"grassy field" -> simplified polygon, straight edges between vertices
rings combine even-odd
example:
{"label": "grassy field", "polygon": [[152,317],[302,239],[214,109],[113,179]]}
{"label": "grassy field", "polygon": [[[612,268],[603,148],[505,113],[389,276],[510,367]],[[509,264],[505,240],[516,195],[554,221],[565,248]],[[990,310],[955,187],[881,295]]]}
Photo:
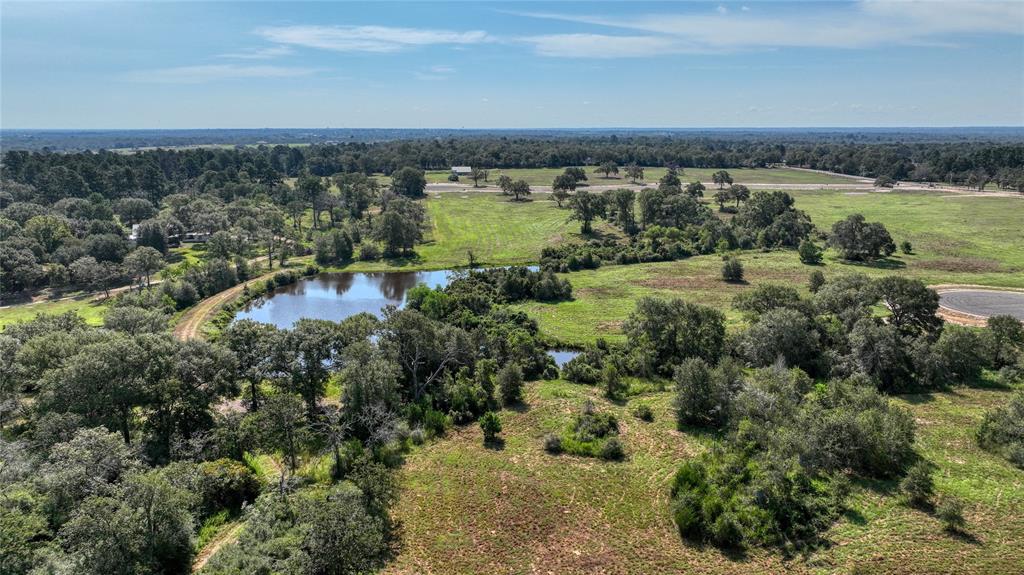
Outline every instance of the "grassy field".
{"label": "grassy field", "polygon": [[[821,269],[827,274],[856,271],[873,274],[902,273],[933,283],[973,283],[996,286],[1024,287],[1024,237],[1020,230],[1024,199],[1012,197],[984,197],[926,192],[855,193],[823,190],[789,192],[820,228],[828,230],[833,222],[859,211],[872,221],[883,221],[897,241],[910,240],[916,249],[912,255],[899,254],[872,267],[843,263],[830,251]],[[438,269],[466,265],[468,249],[485,265],[506,265],[536,262],[543,246],[580,239],[577,222],[567,222],[568,211],[557,209],[546,194],[535,194],[531,202],[511,202],[507,197],[486,193],[436,193],[424,200],[431,220],[424,244],[417,247],[417,257],[394,261],[356,262],[344,268],[351,271],[376,271],[392,269]],[[637,296],[648,294],[679,295],[713,305],[725,306],[742,286],[726,284],[719,279],[720,262],[716,256],[703,256],[680,262],[631,266],[609,266],[596,271],[577,272],[569,276],[576,289],[576,300],[555,305],[533,304],[526,306],[550,335],[570,343],[588,342],[599,336],[618,337],[618,323],[628,315]],[[779,281],[803,285],[812,268],[800,264],[795,252],[743,253],[748,282]],[[60,312],[80,308],[91,322],[100,323],[103,307],[81,299],[0,309],[0,326],[34,316],[37,312]],[[192,246],[176,250],[182,261],[194,261],[202,251]],[[607,232],[611,229],[601,222],[597,229]]]}
{"label": "grassy field", "polygon": [[391,269],[440,269],[467,265],[467,250],[472,250],[476,259],[483,265],[508,265],[537,262],[542,247],[580,239],[578,222],[567,222],[569,211],[557,209],[554,203],[547,200],[549,194],[535,194],[529,202],[512,202],[508,197],[489,193],[446,193],[428,197],[425,201],[431,224],[425,238],[425,243],[416,247],[417,257],[413,259],[379,262],[356,262],[346,267],[347,271],[377,271]]}
{"label": "grassy field", "polygon": [[[416,449],[402,468],[403,495],[396,513],[404,528],[403,551],[387,573],[779,573],[852,573],[856,567],[870,573],[1002,573],[1015,571],[1024,559],[1024,513],[1024,476],[1004,461],[976,449],[971,436],[985,409],[1006,400],[1007,390],[972,389],[896,399],[912,410],[919,424],[917,447],[936,467],[936,492],[956,494],[965,500],[970,535],[963,537],[945,535],[934,516],[899,505],[890,484],[856,484],[847,514],[827,534],[831,544],[806,556],[787,559],[769,550],[738,556],[682,542],[669,518],[668,486],[679,462],[704,450],[711,439],[677,432],[671,409],[672,392],[653,392],[634,396],[625,404],[608,403],[593,388],[558,381],[530,383],[523,408],[501,412],[504,443],[497,448],[484,447],[478,426],[455,430],[448,438]],[[546,454],[541,448],[544,433],[560,431],[587,397],[619,417],[628,458],[621,463]],[[655,422],[644,423],[629,414],[638,403],[653,407]]]}
{"label": "grassy field", "polygon": [[[841,184],[856,181],[849,178],[786,168],[759,169],[738,168],[727,170],[736,183],[823,184]],[[555,177],[563,172],[564,168],[525,168],[521,169],[489,169],[489,183],[493,186],[501,174],[507,175],[515,180],[523,179],[532,185],[550,185]],[[699,168],[686,168],[679,177],[685,182],[700,180],[710,187],[712,174],[719,169]],[[587,166],[586,170],[588,175],[588,183],[592,185],[604,185],[629,182],[620,166],[619,177],[605,178],[600,174],[594,172],[595,166]],[[666,169],[662,167],[645,167],[644,181],[657,181],[665,174]],[[447,183],[450,172],[442,170],[426,172],[427,181],[433,183]],[[468,177],[461,177],[461,183],[473,183]]]}
{"label": "grassy field", "polygon": [[803,265],[794,251],[748,252],[741,255],[747,284],[730,284],[720,280],[721,259],[717,256],[700,256],[681,261],[623,266],[606,266],[597,270],[577,272],[567,275],[574,287],[574,300],[555,304],[532,302],[518,306],[536,318],[547,335],[564,343],[578,345],[603,337],[613,340],[621,340],[621,324],[631,312],[637,298],[645,295],[676,296],[723,309],[734,326],[740,317],[728,307],[734,295],[758,283],[777,282],[804,288],[808,276],[815,268],[828,275],[859,272],[877,276],[896,273],[920,279],[928,284],[959,283],[1024,288],[1024,238],[1020,229],[1024,200],[1018,198],[947,196],[937,193],[884,193],[857,195],[833,191],[793,192],[797,207],[808,212],[819,228],[828,230],[833,222],[860,211],[871,221],[883,221],[898,244],[905,239],[912,242],[915,251],[909,255],[900,253],[872,265],[858,265],[843,261],[831,249],[822,266]]}
{"label": "grassy field", "polygon": [[6,325],[34,319],[39,314],[61,314],[71,311],[75,311],[85,319],[89,325],[103,325],[103,316],[107,309],[107,303],[102,300],[94,300],[89,296],[81,298],[43,302],[30,305],[19,305],[0,309],[0,329],[3,329]]}

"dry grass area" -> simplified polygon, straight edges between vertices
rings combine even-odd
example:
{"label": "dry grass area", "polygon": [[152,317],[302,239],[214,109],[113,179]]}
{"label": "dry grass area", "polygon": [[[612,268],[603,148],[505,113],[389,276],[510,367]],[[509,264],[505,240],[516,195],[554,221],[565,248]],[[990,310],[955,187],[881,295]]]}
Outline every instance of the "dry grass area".
{"label": "dry grass area", "polygon": [[[681,541],[669,517],[668,487],[678,463],[702,451],[711,438],[683,434],[675,429],[670,392],[641,393],[622,404],[608,403],[593,388],[556,381],[531,383],[522,409],[501,412],[504,443],[498,448],[484,447],[479,429],[473,426],[453,431],[448,437],[416,449],[402,468],[403,496],[396,513],[404,528],[403,551],[387,573],[553,573],[854,573],[1010,573],[1024,562],[1024,473],[973,446],[973,431],[985,409],[1005,399],[1007,391],[978,389],[897,399],[913,411],[919,423],[918,448],[937,467],[937,490],[958,495],[967,502],[968,536],[947,535],[931,515],[899,505],[891,483],[857,484],[848,512],[829,533],[830,544],[806,556],[785,558],[771,549],[735,555]],[[543,434],[562,430],[582,401],[587,398],[618,415],[629,458],[617,463],[563,455],[553,456],[542,451]],[[632,408],[642,403],[652,407],[656,421],[646,424],[631,415]]]}

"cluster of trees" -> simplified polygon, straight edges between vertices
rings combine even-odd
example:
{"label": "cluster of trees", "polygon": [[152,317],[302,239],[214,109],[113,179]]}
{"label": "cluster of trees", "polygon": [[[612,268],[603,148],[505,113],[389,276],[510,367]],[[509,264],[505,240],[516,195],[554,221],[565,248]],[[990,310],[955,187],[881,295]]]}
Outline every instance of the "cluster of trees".
{"label": "cluster of trees", "polygon": [[[362,572],[380,565],[392,552],[395,532],[388,512],[398,493],[389,470],[404,447],[481,417],[520,401],[524,380],[557,373],[532,320],[502,304],[527,298],[569,298],[572,286],[550,273],[514,268],[468,272],[443,289],[415,288],[405,309],[388,308],[382,319],[363,313],[339,323],[305,318],[288,330],[247,320],[231,323],[215,342],[174,340],[167,332],[164,311],[139,307],[165,298],[157,288],[117,299],[102,328],[89,328],[77,315],[45,316],[9,327],[0,335],[0,368],[3,372],[0,421],[7,429],[0,446],[0,514],[5,572],[67,569],[80,573],[188,572],[199,527],[249,503],[246,535],[207,566],[208,572]],[[332,463],[330,482],[302,471],[304,462],[321,458]],[[276,460],[270,473],[253,455],[263,453]],[[341,391],[338,397],[325,397],[332,381]]]}
{"label": "cluster of trees", "polygon": [[[603,342],[588,347],[564,367],[562,374],[567,380],[604,386],[606,395],[613,396],[614,380],[624,375],[672,379],[677,390],[676,410],[680,426],[708,428],[723,438],[711,453],[682,467],[673,488],[675,519],[684,535],[724,545],[799,545],[813,543],[841,509],[848,474],[883,478],[903,475],[913,461],[913,421],[907,413],[890,405],[883,394],[936,389],[977,380],[985,369],[998,369],[1006,380],[1018,379],[1024,358],[1024,326],[1009,316],[996,316],[987,330],[944,325],[936,315],[939,297],[919,281],[895,276],[871,280],[860,274],[815,281],[812,298],[805,299],[793,287],[765,284],[738,294],[733,306],[747,317],[749,328],[727,336],[722,312],[682,300],[642,299],[623,327],[627,343],[616,347]],[[1021,435],[1013,405],[992,413],[979,432],[979,442],[1012,458],[1019,449]],[[870,311],[880,303],[890,311],[884,322]],[[745,375],[745,368],[754,368],[753,376]]]}
{"label": "cluster of trees", "polygon": [[[320,264],[339,264],[351,259],[358,248],[361,259],[376,259],[382,251],[389,256],[406,255],[421,238],[426,213],[414,199],[423,196],[426,183],[422,170],[408,167],[394,171],[388,188],[362,173],[338,173],[325,178],[301,171],[292,185],[271,170],[265,174],[252,164],[239,171],[231,155],[215,155],[198,170],[188,161],[169,176],[162,171],[158,159],[171,165],[184,159],[173,153],[161,153],[145,162],[138,157],[104,153],[43,160],[24,159],[3,165],[4,178],[0,188],[0,276],[4,295],[27,289],[70,285],[99,292],[131,282],[146,283],[167,264],[170,249],[191,234],[206,241],[206,259],[227,261],[238,267],[264,253],[271,269],[277,260],[283,265],[289,256],[308,253],[307,245],[314,245]],[[369,207],[379,205],[379,213],[371,217]]]}
{"label": "cluster of trees", "polygon": [[545,248],[541,255],[541,266],[557,271],[597,268],[603,261],[621,264],[682,259],[697,254],[707,254],[741,248],[796,248],[810,237],[813,227],[809,217],[795,207],[793,198],[782,191],[758,192],[746,199],[734,218],[727,222],[715,216],[698,198],[703,191],[699,182],[683,187],[675,174],[669,171],[657,189],[644,189],[637,194],[629,189],[609,190],[599,194],[579,190],[570,197],[571,218],[580,222],[583,233],[591,231],[594,220],[602,218],[629,234],[629,241],[591,240],[585,243]]}
{"label": "cluster of trees", "polygon": [[[44,286],[64,287],[73,286],[98,291],[126,284],[133,280],[145,285],[165,264],[163,252],[146,245],[136,246],[129,242],[123,222],[138,222],[156,213],[149,201],[136,198],[112,201],[93,193],[88,198],[64,198],[49,204],[0,198],[0,293],[10,295],[26,289]],[[3,185],[4,189],[24,187]]]}

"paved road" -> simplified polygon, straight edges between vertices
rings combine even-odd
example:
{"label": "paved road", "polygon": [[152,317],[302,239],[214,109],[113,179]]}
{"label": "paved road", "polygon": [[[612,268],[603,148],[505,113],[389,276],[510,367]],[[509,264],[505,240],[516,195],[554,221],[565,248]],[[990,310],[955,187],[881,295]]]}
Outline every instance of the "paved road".
{"label": "paved road", "polygon": [[940,305],[953,311],[977,316],[988,317],[994,315],[1010,315],[1024,322],[1024,292],[983,290],[973,290],[965,289],[940,292]]}

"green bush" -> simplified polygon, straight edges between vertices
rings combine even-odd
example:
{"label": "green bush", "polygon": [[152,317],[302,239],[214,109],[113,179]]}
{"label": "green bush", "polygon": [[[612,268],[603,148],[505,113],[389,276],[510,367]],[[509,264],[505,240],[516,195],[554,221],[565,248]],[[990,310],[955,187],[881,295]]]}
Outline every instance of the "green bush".
{"label": "green bush", "polygon": [[614,461],[622,460],[625,456],[625,452],[624,445],[618,437],[612,436],[607,439],[603,444],[600,451],[600,457],[605,460]]}
{"label": "green bush", "polygon": [[553,433],[549,433],[544,436],[544,448],[548,453],[557,454],[561,453],[563,449],[561,437],[558,435]]}
{"label": "green bush", "polygon": [[826,282],[824,274],[819,270],[815,270],[809,275],[808,284],[808,288],[811,293],[817,293],[818,291]]}
{"label": "green bush", "polygon": [[423,413],[423,427],[431,436],[443,436],[450,424],[448,416],[441,412],[428,407]]}
{"label": "green bush", "polygon": [[260,484],[258,479],[245,464],[231,459],[219,459],[200,463],[198,467],[199,477],[199,492],[202,497],[204,507],[211,512],[223,509],[238,511],[244,503],[254,501],[260,492]]}
{"label": "green bush", "polygon": [[725,282],[742,282],[744,277],[744,271],[743,266],[739,259],[729,255],[725,260],[722,267],[722,277]]}
{"label": "green bush", "polygon": [[928,504],[934,492],[934,484],[931,465],[927,462],[922,460],[914,464],[900,483],[900,491],[905,501],[908,505],[920,507]]}
{"label": "green bush", "polygon": [[521,400],[523,381],[523,373],[521,367],[516,363],[510,363],[499,371],[496,378],[496,382],[501,394],[502,401],[504,405],[513,405]]}
{"label": "green bush", "polygon": [[493,442],[496,438],[498,433],[502,431],[501,423],[498,415],[494,412],[489,411],[482,416],[479,423],[481,429],[484,435],[484,442]]}
{"label": "green bush", "polygon": [[1006,405],[994,409],[986,413],[976,435],[979,446],[988,451],[1001,455],[1020,468],[1024,469],[1024,390],[1018,390],[1010,399]]}
{"label": "green bush", "polygon": [[802,263],[810,265],[815,265],[820,263],[822,259],[822,251],[814,242],[809,239],[805,239],[799,244],[798,251],[799,257]]}
{"label": "green bush", "polygon": [[952,496],[943,496],[939,501],[935,509],[936,516],[942,523],[945,530],[954,533],[962,531],[966,525],[966,521],[963,514],[964,507],[963,503],[959,498]]}
{"label": "green bush", "polygon": [[601,381],[605,397],[612,400],[618,400],[626,390],[627,387],[615,366],[610,363],[602,369]]}
{"label": "green bush", "polygon": [[645,404],[637,406],[633,411],[634,416],[643,421],[648,422],[654,422],[654,415],[651,407]]}

